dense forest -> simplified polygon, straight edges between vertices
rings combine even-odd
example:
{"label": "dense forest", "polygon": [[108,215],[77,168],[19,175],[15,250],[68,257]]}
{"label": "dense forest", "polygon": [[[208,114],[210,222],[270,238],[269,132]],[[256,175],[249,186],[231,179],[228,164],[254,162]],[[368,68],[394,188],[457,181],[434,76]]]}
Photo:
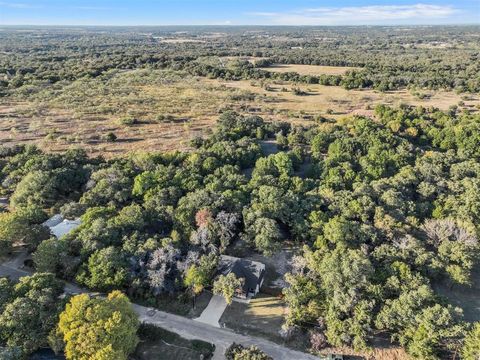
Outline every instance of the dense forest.
{"label": "dense forest", "polygon": [[[342,27],[338,28],[320,27],[303,28],[299,27],[235,27],[111,28],[46,28],[18,29],[11,27],[0,32],[0,94],[4,96],[19,91],[24,93],[35,92],[38,88],[59,82],[68,82],[85,77],[96,77],[112,69],[162,68],[183,69],[193,74],[226,79],[250,79],[275,78],[306,83],[318,83],[326,85],[341,85],[347,88],[373,88],[383,91],[408,87],[435,89],[453,89],[464,92],[478,92],[480,88],[480,48],[477,26],[440,26],[407,28],[385,27],[362,28],[356,27]],[[276,74],[266,71],[272,63],[347,66],[355,68],[344,75],[303,76],[296,73]],[[232,69],[221,64],[204,62],[210,56],[219,57],[253,57],[257,59],[254,63],[239,61]]]}
{"label": "dense forest", "polygon": [[[295,243],[302,250],[294,257],[284,294],[289,309],[284,331],[294,333],[296,329],[309,329],[313,348],[318,351],[328,345],[367,349],[374,334],[385,333],[416,359],[441,359],[451,352],[462,353],[465,359],[474,359],[478,328],[463,320],[462,311],[436,292],[433,284],[443,282],[456,287],[469,286],[473,268],[478,265],[480,224],[480,115],[403,106],[395,108],[381,105],[376,107],[374,118],[357,116],[310,126],[298,126],[230,112],[221,113],[212,136],[194,139],[192,152],[136,153],[116,159],[89,158],[80,148],[60,154],[45,153],[33,146],[2,147],[0,153],[0,176],[2,191],[10,200],[10,211],[0,212],[0,252],[6,256],[14,245],[23,244],[31,250],[36,269],[102,292],[122,290],[133,300],[155,305],[162,297],[187,298],[211,284],[220,254],[229,253],[239,245],[269,255],[287,243]],[[11,332],[15,309],[7,304],[12,299],[0,297],[0,308],[9,307],[0,317],[0,340],[27,353],[47,342],[47,335],[53,326],[51,317],[37,325],[42,327],[33,346]],[[61,239],[52,238],[40,223],[58,211],[68,218],[81,217],[81,226]],[[13,77],[31,81],[52,70],[31,67],[31,71]],[[272,154],[264,147],[274,139],[277,148]],[[69,61],[65,58],[44,63],[62,66]],[[26,295],[17,289],[17,297]]]}

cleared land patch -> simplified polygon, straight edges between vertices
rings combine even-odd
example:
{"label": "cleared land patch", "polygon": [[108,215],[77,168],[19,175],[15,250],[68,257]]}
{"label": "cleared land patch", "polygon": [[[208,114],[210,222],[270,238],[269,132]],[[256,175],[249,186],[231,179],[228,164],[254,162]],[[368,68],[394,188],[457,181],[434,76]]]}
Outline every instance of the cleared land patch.
{"label": "cleared land patch", "polygon": [[295,72],[301,75],[312,75],[312,76],[325,74],[326,75],[344,75],[347,71],[357,69],[353,67],[329,66],[312,65],[294,64],[275,64],[268,67],[262,69],[272,72],[286,73],[289,72]]}

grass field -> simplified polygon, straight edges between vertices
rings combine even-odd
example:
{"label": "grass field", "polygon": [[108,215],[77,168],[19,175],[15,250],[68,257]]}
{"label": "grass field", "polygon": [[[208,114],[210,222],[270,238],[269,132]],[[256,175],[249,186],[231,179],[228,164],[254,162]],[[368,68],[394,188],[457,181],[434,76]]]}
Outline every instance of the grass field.
{"label": "grass field", "polygon": [[276,64],[262,69],[272,72],[286,73],[287,72],[295,72],[301,75],[311,75],[313,76],[325,74],[328,75],[341,75],[345,74],[348,70],[352,70],[356,69],[352,67],[330,66],[307,65],[297,64]]}
{"label": "grass field", "polygon": [[[395,105],[402,104],[431,106],[446,110],[453,105],[460,105],[460,109],[478,110],[480,103],[480,95],[462,95],[445,91],[421,91],[421,97],[406,90],[385,93],[369,90],[346,90],[340,87],[330,87],[319,85],[302,85],[275,81],[225,81],[192,76],[179,72],[163,70],[146,70],[124,71],[115,70],[93,79],[81,79],[71,83],[58,83],[47,86],[43,84],[21,88],[12,96],[0,98],[0,143],[5,144],[34,143],[49,151],[62,151],[73,146],[82,147],[91,154],[112,157],[132,151],[150,151],[180,149],[189,149],[189,140],[209,133],[216,119],[223,110],[232,109],[242,113],[259,115],[268,120],[277,120],[308,124],[318,116],[336,119],[351,115],[372,115],[374,105],[381,103]],[[302,96],[294,95],[294,87],[300,87],[307,95]],[[134,121],[127,124],[121,120],[126,117]],[[115,142],[111,140],[112,133],[116,138]]]}

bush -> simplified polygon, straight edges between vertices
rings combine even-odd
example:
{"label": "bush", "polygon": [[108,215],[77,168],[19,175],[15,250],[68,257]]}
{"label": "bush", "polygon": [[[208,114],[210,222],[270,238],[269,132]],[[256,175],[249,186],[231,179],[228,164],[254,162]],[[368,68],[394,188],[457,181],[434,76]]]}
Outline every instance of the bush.
{"label": "bush", "polygon": [[165,114],[160,114],[156,117],[156,121],[160,122],[165,123],[171,122],[175,120],[175,117],[173,115]]}
{"label": "bush", "polygon": [[272,358],[253,345],[247,348],[240,344],[233,343],[225,352],[225,356],[226,360],[274,360]]}
{"label": "bush", "polygon": [[140,123],[139,122],[136,118],[132,117],[123,117],[118,120],[119,125],[130,126]]}
{"label": "bush", "polygon": [[117,136],[112,132],[108,132],[108,133],[103,135],[102,138],[103,141],[110,142],[115,142],[117,140]]}

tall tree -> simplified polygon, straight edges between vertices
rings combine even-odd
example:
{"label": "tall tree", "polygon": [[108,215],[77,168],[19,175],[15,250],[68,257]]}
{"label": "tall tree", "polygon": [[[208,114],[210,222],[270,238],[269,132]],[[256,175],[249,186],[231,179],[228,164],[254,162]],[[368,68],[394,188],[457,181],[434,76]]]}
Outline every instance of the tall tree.
{"label": "tall tree", "polygon": [[74,296],[60,315],[57,333],[64,338],[65,346],[65,354],[68,359],[80,360],[99,359],[109,359],[126,360],[129,354],[133,352],[138,343],[137,331],[139,326],[139,322],[128,298],[119,291],[113,291],[105,298],[92,298],[86,294]]}

